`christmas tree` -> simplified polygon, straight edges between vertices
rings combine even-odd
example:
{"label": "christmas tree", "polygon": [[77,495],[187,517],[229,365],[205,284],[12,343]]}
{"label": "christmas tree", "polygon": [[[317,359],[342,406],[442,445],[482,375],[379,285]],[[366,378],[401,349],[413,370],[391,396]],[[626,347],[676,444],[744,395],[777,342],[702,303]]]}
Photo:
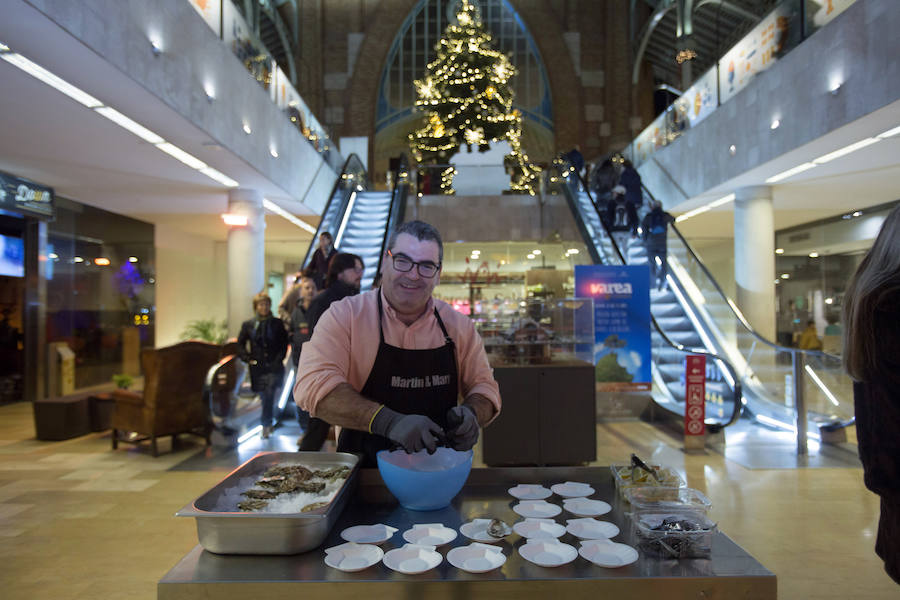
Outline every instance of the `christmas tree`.
{"label": "christmas tree", "polygon": [[[520,111],[511,109],[514,93],[508,81],[518,72],[506,55],[493,48],[492,37],[484,28],[476,7],[468,0],[463,0],[457,14],[457,23],[448,26],[436,48],[437,58],[427,65],[426,77],[415,81],[418,98],[415,105],[425,114],[424,125],[409,136],[412,153],[420,164],[447,164],[463,142],[469,148],[476,144],[481,152],[488,150],[492,141],[508,140],[511,151],[503,161],[510,176],[510,187],[513,191],[535,193],[540,169],[531,165],[521,146],[522,120]],[[441,173],[441,191],[452,195],[453,167],[448,167]]]}

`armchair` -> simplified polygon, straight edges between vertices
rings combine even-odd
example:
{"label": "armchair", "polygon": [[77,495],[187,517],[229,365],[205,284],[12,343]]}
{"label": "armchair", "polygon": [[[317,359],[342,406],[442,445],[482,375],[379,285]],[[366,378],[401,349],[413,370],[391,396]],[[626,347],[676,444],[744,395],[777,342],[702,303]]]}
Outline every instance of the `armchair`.
{"label": "armchair", "polygon": [[[153,457],[158,456],[157,437],[171,435],[174,448],[179,433],[190,433],[202,436],[210,445],[210,425],[206,407],[203,401],[203,388],[208,369],[218,361],[221,350],[219,345],[196,341],[188,341],[157,349],[146,348],[141,351],[141,364],[144,377],[144,392],[117,390],[112,394],[115,405],[112,417],[112,448],[116,449],[119,441],[139,442],[150,439]],[[132,440],[119,440],[119,431],[135,432],[142,437]]]}

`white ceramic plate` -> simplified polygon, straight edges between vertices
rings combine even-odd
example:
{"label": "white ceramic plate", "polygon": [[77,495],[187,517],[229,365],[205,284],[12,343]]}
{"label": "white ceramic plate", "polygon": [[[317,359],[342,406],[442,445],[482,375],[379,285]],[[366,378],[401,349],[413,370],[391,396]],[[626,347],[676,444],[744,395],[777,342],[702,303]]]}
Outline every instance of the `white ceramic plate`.
{"label": "white ceramic plate", "polygon": [[542,500],[525,500],[520,502],[513,507],[513,511],[522,516],[528,518],[551,518],[559,514],[562,510],[558,505],[552,504]]}
{"label": "white ceramic plate", "polygon": [[624,566],[635,562],[638,558],[638,553],[636,549],[627,545],[606,540],[591,540],[581,542],[580,555],[591,562],[602,567],[613,568]]}
{"label": "white ceramic plate", "polygon": [[384,556],[383,550],[375,545],[349,542],[326,549],[325,564],[336,569],[349,572],[360,571],[378,563]]}
{"label": "white ceramic plate", "polygon": [[554,567],[569,563],[577,557],[578,553],[573,546],[554,540],[533,540],[519,547],[519,552],[522,557],[531,562],[546,567]]}
{"label": "white ceramic plate", "polygon": [[376,524],[372,525],[361,525],[349,527],[341,532],[341,537],[348,542],[354,542],[360,544],[379,544],[389,540],[398,529],[382,524]]}
{"label": "white ceramic plate", "polygon": [[444,558],[431,546],[407,544],[402,547],[386,552],[382,560],[385,565],[393,570],[406,574],[418,574],[432,569],[441,563]]}
{"label": "white ceramic plate", "polygon": [[620,530],[615,524],[590,518],[567,519],[568,525],[565,530],[579,538],[584,539],[606,539],[611,538],[619,534]]}
{"label": "white ceramic plate", "polygon": [[585,497],[594,494],[595,490],[589,484],[577,482],[566,482],[551,486],[552,492],[562,497],[567,498]]}
{"label": "white ceramic plate", "polygon": [[514,532],[525,538],[532,539],[555,539],[560,537],[566,533],[566,528],[552,519],[546,519],[526,518],[525,520],[514,524],[513,527]]}
{"label": "white ceramic plate", "polygon": [[417,524],[403,533],[403,539],[412,544],[431,546],[441,546],[454,540],[457,536],[457,532],[453,529],[447,527],[439,523],[432,524]]}
{"label": "white ceramic plate", "polygon": [[447,554],[447,559],[450,564],[462,570],[473,573],[483,573],[498,568],[506,562],[506,557],[498,547],[478,543],[474,543],[467,546],[453,548]]}
{"label": "white ceramic plate", "polygon": [[563,501],[563,507],[569,512],[578,516],[585,517],[591,517],[603,515],[611,511],[611,506],[607,503],[603,501],[584,498],[571,498]]}
{"label": "white ceramic plate", "polygon": [[516,498],[522,500],[542,500],[552,495],[552,491],[544,486],[537,484],[519,484],[507,491]]}
{"label": "white ceramic plate", "polygon": [[505,538],[496,538],[487,534],[487,528],[492,519],[475,519],[462,525],[459,531],[466,537],[476,542],[491,543],[497,543],[501,541]]}

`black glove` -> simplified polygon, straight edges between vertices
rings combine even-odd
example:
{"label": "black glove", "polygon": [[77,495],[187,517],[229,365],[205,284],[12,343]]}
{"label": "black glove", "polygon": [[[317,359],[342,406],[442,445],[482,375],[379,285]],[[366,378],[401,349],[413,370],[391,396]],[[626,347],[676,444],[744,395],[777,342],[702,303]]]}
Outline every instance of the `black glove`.
{"label": "black glove", "polygon": [[444,433],[441,427],[424,415],[406,415],[392,410],[386,407],[382,407],[373,420],[371,427],[372,432],[387,438],[399,444],[409,453],[413,453],[425,448],[432,454],[435,452],[438,441],[444,437]]}
{"label": "black glove", "polygon": [[451,408],[447,414],[447,422],[448,428],[447,435],[447,439],[449,443],[455,450],[464,451],[471,449],[477,441],[479,436],[479,425],[474,410],[466,405],[462,405]]}

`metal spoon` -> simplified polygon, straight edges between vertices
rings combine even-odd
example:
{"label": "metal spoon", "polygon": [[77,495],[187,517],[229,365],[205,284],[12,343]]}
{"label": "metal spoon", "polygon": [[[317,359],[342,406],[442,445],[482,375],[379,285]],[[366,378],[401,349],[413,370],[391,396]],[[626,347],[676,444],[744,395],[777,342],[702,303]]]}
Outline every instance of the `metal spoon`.
{"label": "metal spoon", "polygon": [[631,460],[632,470],[636,467],[641,469],[649,473],[659,484],[661,481],[655,469],[653,469],[647,465],[644,461],[639,458],[636,454],[632,453],[631,456]]}
{"label": "metal spoon", "polygon": [[487,534],[492,537],[497,539],[501,539],[509,535],[512,531],[511,527],[503,521],[498,519],[492,519],[486,530]]}

